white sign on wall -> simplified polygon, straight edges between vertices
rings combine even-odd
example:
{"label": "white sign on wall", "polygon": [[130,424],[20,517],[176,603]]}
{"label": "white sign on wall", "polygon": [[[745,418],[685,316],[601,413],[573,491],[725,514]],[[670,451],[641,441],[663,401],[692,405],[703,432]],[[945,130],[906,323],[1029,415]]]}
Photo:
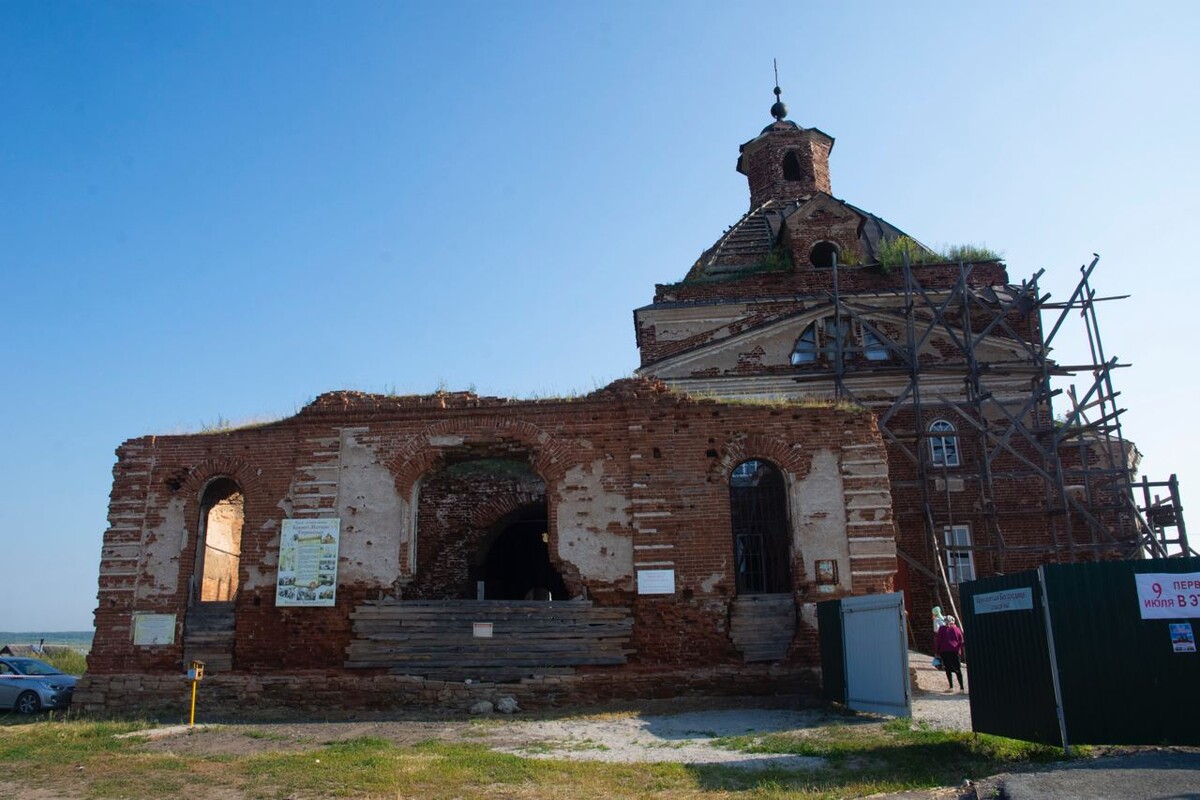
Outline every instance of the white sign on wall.
{"label": "white sign on wall", "polygon": [[1008,611],[1025,610],[1032,610],[1033,606],[1032,589],[1028,587],[979,594],[974,597],[974,610],[976,615]]}
{"label": "white sign on wall", "polygon": [[1139,573],[1134,575],[1136,585],[1141,619],[1152,619],[1200,618],[1200,571],[1190,573]]}
{"label": "white sign on wall", "polygon": [[139,612],[135,612],[133,616],[133,642],[135,646],[146,646],[169,645],[175,642],[176,614],[163,614]]}
{"label": "white sign on wall", "polygon": [[276,606],[334,606],[336,598],[337,576],[340,530],[340,519],[334,518],[316,519],[284,519],[282,527],[277,578]]}
{"label": "white sign on wall", "polygon": [[637,570],[637,590],[639,595],[674,594],[675,590],[675,573],[673,569],[654,569],[650,570]]}

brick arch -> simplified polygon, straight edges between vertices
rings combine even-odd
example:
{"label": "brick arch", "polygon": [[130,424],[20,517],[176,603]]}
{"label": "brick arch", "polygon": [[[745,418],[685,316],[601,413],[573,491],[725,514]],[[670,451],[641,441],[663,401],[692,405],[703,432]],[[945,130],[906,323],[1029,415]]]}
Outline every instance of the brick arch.
{"label": "brick arch", "polygon": [[726,442],[722,458],[714,463],[714,470],[727,484],[735,467],[747,460],[758,459],[771,462],[785,473],[797,477],[801,477],[807,474],[811,467],[812,454],[799,444],[789,444],[782,440],[759,434],[752,434]]}
{"label": "brick arch", "polygon": [[561,479],[573,461],[570,447],[543,429],[525,420],[498,417],[487,419],[448,419],[431,424],[420,432],[387,463],[401,496],[408,498],[421,476],[440,464],[443,446],[432,443],[433,438],[443,436],[461,436],[464,444],[493,440],[497,438],[514,440],[528,445],[534,456],[532,467],[542,480],[549,486]]}
{"label": "brick arch", "polygon": [[246,533],[252,529],[251,520],[259,520],[269,513],[269,503],[262,490],[261,471],[244,459],[236,457],[208,458],[192,466],[175,491],[184,498],[184,527],[187,539],[179,558],[179,589],[181,602],[186,603],[191,579],[195,570],[199,544],[201,503],[204,491],[212,481],[225,477],[236,482],[242,490],[244,500],[243,519],[242,562],[239,567],[239,583],[244,579],[246,568],[245,554],[246,548]]}
{"label": "brick arch", "polygon": [[[794,530],[792,526],[792,512],[788,489],[794,480],[804,479],[811,471],[812,453],[799,443],[789,444],[785,441],[761,434],[751,434],[731,440],[725,446],[722,458],[714,464],[713,471],[718,474],[725,488],[729,492],[732,472],[740,464],[751,459],[766,461],[774,465],[780,472],[785,484],[783,501],[787,522],[789,556],[786,565],[791,591],[795,592],[806,583],[805,558],[794,538]],[[732,527],[732,512],[727,522]]]}
{"label": "brick arch", "polygon": [[524,506],[548,501],[547,492],[542,493],[522,492],[510,492],[491,496],[488,502],[474,511],[471,516],[470,525],[477,530],[482,530],[493,526],[507,515]]}
{"label": "brick arch", "polygon": [[475,511],[470,518],[472,529],[483,534],[477,541],[476,559],[491,548],[501,531],[496,529],[507,517],[523,507],[533,504],[544,504],[547,512],[547,531],[549,538],[547,553],[551,564],[572,596],[578,595],[585,587],[577,567],[559,555],[557,547],[557,525],[554,519],[553,500],[548,491],[537,493],[518,491],[495,495],[489,502]]}
{"label": "brick arch", "polygon": [[260,487],[261,482],[258,470],[243,459],[234,457],[208,459],[190,468],[186,477],[179,487],[179,491],[185,492],[190,499],[195,496],[196,502],[206,486],[213,480],[224,477],[229,478],[237,482],[247,496]]}

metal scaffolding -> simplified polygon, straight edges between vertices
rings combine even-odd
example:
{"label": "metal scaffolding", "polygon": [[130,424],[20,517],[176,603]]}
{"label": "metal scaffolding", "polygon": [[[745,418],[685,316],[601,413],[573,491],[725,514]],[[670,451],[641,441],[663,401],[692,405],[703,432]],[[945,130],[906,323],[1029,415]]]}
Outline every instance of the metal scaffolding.
{"label": "metal scaffolding", "polygon": [[[910,486],[919,486],[927,553],[899,553],[908,564],[944,588],[948,602],[953,603],[944,557],[961,550],[990,553],[997,573],[1018,555],[1036,555],[1042,562],[1195,555],[1187,540],[1177,482],[1174,476],[1167,482],[1134,481],[1138,456],[1121,427],[1120,393],[1114,388],[1113,373],[1128,366],[1109,356],[1103,345],[1096,309],[1099,303],[1124,297],[1098,297],[1090,284],[1099,257],[1081,268],[1081,278],[1066,302],[1053,302],[1039,290],[1043,269],[1018,286],[988,286],[984,281],[972,282],[973,264],[958,264],[953,282],[945,280],[945,271],[937,286],[923,286],[918,273],[907,260],[902,265],[903,290],[841,293],[837,265],[827,299],[832,306],[833,333],[822,352],[832,370],[835,397],[878,409],[878,426],[893,453],[898,452],[909,462]],[[929,426],[934,414],[952,417],[957,435],[972,440],[976,457],[950,471],[935,463]],[[964,503],[950,496],[950,482],[967,476],[974,491],[971,505],[975,522],[983,521],[986,532],[968,546],[949,545],[940,538]],[[1059,364],[1049,356],[1056,339],[1075,315],[1082,320],[1091,362],[1077,365]],[[870,359],[867,345],[854,346],[845,334],[851,320],[861,326],[863,341],[888,348],[888,360]],[[1044,525],[1044,535],[1016,543],[1006,535],[1019,520],[1024,525]],[[829,382],[830,369],[811,371],[795,378],[800,382]],[[1014,491],[1040,494],[1040,502],[1012,503]],[[1066,412],[1055,416],[1054,399],[1064,397],[1070,403]],[[948,380],[962,379],[962,391],[947,392]],[[921,357],[936,342],[938,358]],[[1152,495],[1151,489],[1168,488],[1167,496]],[[997,359],[997,342],[1010,355]],[[880,385],[888,386],[881,401]]]}

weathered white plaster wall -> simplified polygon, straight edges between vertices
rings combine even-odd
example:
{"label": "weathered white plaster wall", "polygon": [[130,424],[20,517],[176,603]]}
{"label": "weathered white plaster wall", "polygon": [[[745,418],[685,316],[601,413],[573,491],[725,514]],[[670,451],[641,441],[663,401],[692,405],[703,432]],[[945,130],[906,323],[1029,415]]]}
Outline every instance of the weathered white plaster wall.
{"label": "weathered white plaster wall", "polygon": [[147,530],[144,540],[139,578],[136,589],[136,598],[141,600],[170,595],[178,590],[180,578],[180,557],[188,543],[185,521],[185,501],[181,498],[172,498],[163,509],[162,521],[157,527]]}
{"label": "weathered white plaster wall", "polygon": [[401,534],[407,514],[407,504],[398,494],[393,476],[379,455],[379,438],[371,436],[362,429],[343,430],[341,443],[337,511],[341,521],[341,537],[339,557],[339,582],[359,582],[389,586],[399,573]]}
{"label": "weathered white plaster wall", "polygon": [[837,559],[839,586],[846,589],[850,587],[851,572],[847,536],[844,490],[838,455],[830,450],[823,449],[814,452],[810,472],[804,479],[792,481],[788,491],[793,533],[793,546],[803,556],[808,580],[815,580],[815,562],[820,559]]}
{"label": "weathered white plaster wall", "polygon": [[[242,571],[247,576],[243,587],[246,591],[257,589],[266,589],[273,593],[275,589],[278,563],[280,526],[277,520],[266,520],[260,528],[261,532],[274,532],[272,538],[267,542],[261,563],[254,563],[243,558]],[[286,502],[285,513],[290,511],[290,502],[281,501],[279,507],[284,508]]]}
{"label": "weathered white plaster wall", "polygon": [[583,578],[611,583],[631,580],[633,573],[633,549],[630,506],[629,498],[620,493],[608,491],[604,485],[604,460],[597,460],[588,465],[578,465],[569,469],[557,488],[556,520],[557,526],[558,556],[575,567]]}

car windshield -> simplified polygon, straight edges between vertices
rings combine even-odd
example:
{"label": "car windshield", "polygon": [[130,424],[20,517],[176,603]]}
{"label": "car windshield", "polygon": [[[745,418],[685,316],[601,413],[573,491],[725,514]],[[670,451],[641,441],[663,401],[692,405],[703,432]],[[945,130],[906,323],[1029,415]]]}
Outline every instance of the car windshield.
{"label": "car windshield", "polygon": [[27,658],[20,658],[16,659],[9,659],[8,663],[20,674],[32,676],[44,676],[65,674],[50,665],[37,659]]}

